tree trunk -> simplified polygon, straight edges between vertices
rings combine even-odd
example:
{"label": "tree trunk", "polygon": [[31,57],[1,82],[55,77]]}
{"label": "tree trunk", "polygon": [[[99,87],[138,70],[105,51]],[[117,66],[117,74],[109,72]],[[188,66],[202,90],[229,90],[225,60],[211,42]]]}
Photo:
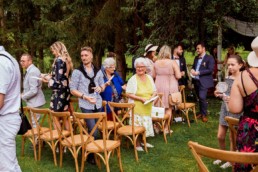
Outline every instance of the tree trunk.
{"label": "tree trunk", "polygon": [[115,49],[114,47],[115,52],[117,55],[116,61],[117,65],[117,71],[123,79],[125,82],[126,76],[126,74],[127,68],[125,56],[124,54],[126,50],[125,39],[123,35],[123,28],[121,24],[118,24],[118,27],[116,27],[115,38]]}

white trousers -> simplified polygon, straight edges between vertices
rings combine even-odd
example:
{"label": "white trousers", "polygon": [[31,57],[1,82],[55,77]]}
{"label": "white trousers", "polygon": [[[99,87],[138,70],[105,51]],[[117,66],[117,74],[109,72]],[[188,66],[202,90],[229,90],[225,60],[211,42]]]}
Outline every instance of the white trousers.
{"label": "white trousers", "polygon": [[0,172],[21,172],[21,171],[16,155],[16,137],[17,133],[19,130],[21,122],[21,119],[18,113],[16,114],[12,114],[1,116],[0,117]]}

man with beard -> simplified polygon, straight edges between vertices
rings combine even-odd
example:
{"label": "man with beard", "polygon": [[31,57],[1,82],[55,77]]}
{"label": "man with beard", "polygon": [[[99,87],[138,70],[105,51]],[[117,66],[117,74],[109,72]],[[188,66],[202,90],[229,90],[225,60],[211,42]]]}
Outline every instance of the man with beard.
{"label": "man with beard", "polygon": [[198,118],[202,118],[203,123],[208,121],[207,114],[207,110],[208,104],[206,99],[207,95],[208,89],[214,86],[213,79],[212,75],[215,63],[214,58],[211,56],[206,54],[206,49],[204,43],[198,43],[196,47],[196,51],[198,55],[198,56],[195,57],[193,65],[190,74],[191,72],[192,79],[196,93],[199,99],[199,104],[200,114],[196,117]]}
{"label": "man with beard", "polygon": [[179,85],[185,85],[185,86],[187,85],[188,77],[187,72],[187,68],[186,61],[183,55],[183,46],[180,44],[179,44],[174,48],[173,52],[172,59],[176,61],[179,66],[182,78],[178,80]]}

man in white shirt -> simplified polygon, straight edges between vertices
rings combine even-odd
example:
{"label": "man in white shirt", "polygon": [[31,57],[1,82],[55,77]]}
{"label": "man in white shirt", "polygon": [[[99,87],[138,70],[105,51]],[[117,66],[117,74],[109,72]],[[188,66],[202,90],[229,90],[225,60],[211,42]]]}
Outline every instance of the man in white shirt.
{"label": "man in white shirt", "polygon": [[21,79],[19,66],[17,61],[7,52],[5,50],[3,46],[0,46],[0,74],[1,72],[0,79],[0,171],[11,172],[20,172],[21,170],[17,160],[16,153],[16,143],[15,139],[21,123],[21,119],[19,114],[20,102],[20,79]]}

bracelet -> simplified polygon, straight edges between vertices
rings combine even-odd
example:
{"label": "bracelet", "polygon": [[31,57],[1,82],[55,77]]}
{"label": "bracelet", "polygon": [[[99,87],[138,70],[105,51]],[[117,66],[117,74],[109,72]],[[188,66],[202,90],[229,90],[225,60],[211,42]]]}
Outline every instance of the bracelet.
{"label": "bracelet", "polygon": [[80,98],[83,99],[84,95],[83,93]]}

